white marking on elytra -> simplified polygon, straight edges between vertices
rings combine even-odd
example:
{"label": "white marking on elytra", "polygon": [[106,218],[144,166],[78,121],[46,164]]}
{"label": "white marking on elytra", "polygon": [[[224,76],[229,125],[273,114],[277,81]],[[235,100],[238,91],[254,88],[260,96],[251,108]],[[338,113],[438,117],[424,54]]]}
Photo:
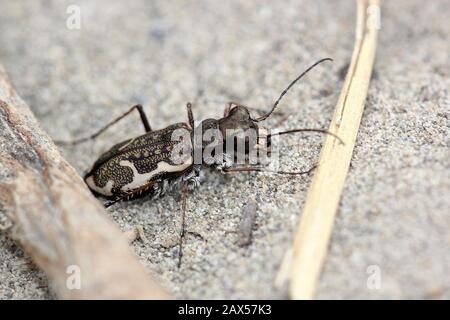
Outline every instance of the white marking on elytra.
{"label": "white marking on elytra", "polygon": [[166,162],[162,161],[158,163],[156,169],[150,172],[146,173],[142,173],[142,174],[138,172],[135,166],[132,162],[125,160],[120,161],[119,164],[122,166],[130,167],[133,172],[133,181],[121,187],[121,191],[129,191],[141,187],[147,183],[151,178],[160,173],[165,172],[180,172],[191,166],[193,162],[193,158],[189,157],[184,163],[177,165],[172,165]]}
{"label": "white marking on elytra", "polygon": [[112,189],[114,185],[114,181],[110,180],[108,180],[108,181],[104,187],[100,187],[95,184],[94,180],[92,175],[85,180],[88,186],[93,190],[103,195],[108,196],[112,196]]}

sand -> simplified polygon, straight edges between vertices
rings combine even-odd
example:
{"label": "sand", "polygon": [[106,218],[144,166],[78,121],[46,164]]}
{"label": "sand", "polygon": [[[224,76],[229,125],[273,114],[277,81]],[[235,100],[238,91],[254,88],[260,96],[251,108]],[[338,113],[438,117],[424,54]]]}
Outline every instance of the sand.
{"label": "sand", "polygon": [[[153,127],[161,128],[175,122],[186,121],[185,103],[192,100],[196,119],[220,117],[227,102],[236,101],[265,111],[287,84],[314,61],[327,56],[334,58],[334,64],[319,67],[290,92],[280,107],[280,112],[266,122],[267,126],[281,129],[302,127],[327,128],[343,82],[340,71],[351,59],[355,13],[353,1],[151,1],[138,0],[130,1],[0,1],[0,60],[8,70],[19,92],[30,106],[46,131],[55,139],[71,139],[90,134],[137,102],[144,105]],[[450,203],[449,126],[450,50],[448,21],[450,2],[443,0],[426,3],[417,0],[385,1],[375,69],[358,138],[318,291],[319,299],[393,299],[450,298]],[[311,178],[250,174],[227,176],[205,169],[203,183],[188,198],[187,235],[182,268],[177,269],[177,244],[180,221],[180,203],[178,194],[154,201],[139,200],[116,205],[110,209],[111,216],[124,231],[141,224],[149,242],[135,241],[133,247],[142,264],[179,298],[286,298],[286,287],[276,288],[274,281],[284,255],[291,244]],[[4,235],[0,233],[0,299],[54,299],[50,284],[22,250]],[[61,149],[66,158],[82,175],[99,155],[115,143],[143,132],[138,117],[133,115],[94,141]],[[290,136],[284,140],[280,159],[283,170],[298,170],[310,167],[318,159],[322,138],[316,135]],[[240,247],[236,231],[246,203],[254,197],[259,203],[252,244]],[[66,8],[70,3],[81,7],[81,29],[68,29]],[[380,277],[379,286],[373,286],[373,272]],[[288,118],[278,125],[284,115]]]}

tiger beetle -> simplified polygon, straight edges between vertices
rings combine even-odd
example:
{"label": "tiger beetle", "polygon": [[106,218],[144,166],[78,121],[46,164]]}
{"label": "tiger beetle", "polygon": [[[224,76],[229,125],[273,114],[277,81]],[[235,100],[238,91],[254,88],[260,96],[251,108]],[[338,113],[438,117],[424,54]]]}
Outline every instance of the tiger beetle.
{"label": "tiger beetle", "polygon": [[[251,116],[248,107],[235,103],[229,103],[225,109],[223,117],[219,119],[204,119],[196,128],[191,103],[187,104],[188,123],[176,123],[159,130],[153,130],[141,105],[136,105],[92,135],[84,138],[72,141],[58,143],[66,145],[73,145],[95,138],[135,110],[139,112],[145,131],[143,135],[120,142],[104,153],[94,164],[91,170],[85,175],[84,180],[93,193],[111,200],[104,205],[108,207],[118,202],[144,196],[148,196],[152,199],[159,197],[172,190],[181,190],[182,208],[178,266],[181,265],[183,239],[185,235],[186,196],[189,189],[199,184],[198,176],[203,167],[212,167],[225,173],[236,172],[270,172],[279,174],[302,175],[311,172],[315,166],[306,171],[299,172],[271,171],[255,164],[244,166],[236,166],[236,147],[226,148],[226,138],[229,139],[228,131],[239,132],[251,131],[256,132],[256,139],[250,139],[236,135],[232,137],[233,143],[244,145],[244,155],[248,155],[253,150],[271,150],[271,136],[289,134],[299,132],[315,132],[332,135],[342,142],[339,137],[326,130],[318,129],[296,129],[269,134],[264,137],[260,134],[258,123],[268,118],[274,111],[283,97],[293,85],[318,64],[331,59],[327,58],[318,61],[308,68],[294,80],[283,91],[270,110],[257,118]],[[211,130],[215,130],[219,135],[206,140],[202,135]],[[174,138],[174,134],[180,130],[189,134],[187,139]],[[180,150],[181,157],[174,157],[176,148]],[[205,150],[213,150],[207,157]]]}

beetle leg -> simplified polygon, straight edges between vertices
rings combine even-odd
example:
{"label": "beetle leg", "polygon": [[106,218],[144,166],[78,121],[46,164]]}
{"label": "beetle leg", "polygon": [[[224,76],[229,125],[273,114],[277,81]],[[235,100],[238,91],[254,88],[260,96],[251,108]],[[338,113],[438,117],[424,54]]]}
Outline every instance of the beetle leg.
{"label": "beetle leg", "polygon": [[147,184],[137,189],[120,194],[115,198],[112,200],[108,201],[104,203],[105,208],[107,208],[119,202],[124,201],[130,200],[142,195],[147,191],[154,185],[152,184]]}
{"label": "beetle leg", "polygon": [[189,126],[190,125],[192,129],[193,131],[195,128],[195,123],[193,114],[192,109],[192,105],[189,101],[186,106],[188,115]]}
{"label": "beetle leg", "polygon": [[301,175],[308,174],[314,170],[317,166],[318,165],[315,165],[306,171],[292,172],[286,171],[282,171],[270,170],[259,167],[254,167],[250,166],[246,167],[232,167],[224,168],[223,167],[222,172],[226,173],[241,172],[264,172],[280,174],[291,175]]}
{"label": "beetle leg", "polygon": [[116,203],[121,201],[123,199],[121,198],[116,198],[116,199],[108,201],[103,204],[105,208],[108,208]]}
{"label": "beetle leg", "polygon": [[186,200],[188,191],[187,184],[183,184],[181,195],[181,200],[182,204],[181,209],[181,227],[179,243],[178,262],[178,268],[182,267],[181,266],[182,256],[183,256],[182,247],[185,235],[185,227],[186,207]]}
{"label": "beetle leg", "polygon": [[119,202],[124,201],[129,199],[134,195],[131,193],[128,193],[118,196],[112,200],[110,200],[104,203],[104,207],[107,208]]}
{"label": "beetle leg", "polygon": [[147,132],[151,132],[152,130],[149,122],[142,105],[139,104],[131,108],[137,108],[138,111],[140,115],[141,121],[144,127],[146,133]]}
{"label": "beetle leg", "polygon": [[102,133],[122,119],[129,115],[132,111],[136,110],[139,112],[142,123],[146,132],[152,131],[151,127],[142,106],[138,104],[129,109],[129,110],[118,117],[90,136],[74,140],[68,141],[55,141],[56,144],[63,145],[74,145],[90,140],[94,139]]}

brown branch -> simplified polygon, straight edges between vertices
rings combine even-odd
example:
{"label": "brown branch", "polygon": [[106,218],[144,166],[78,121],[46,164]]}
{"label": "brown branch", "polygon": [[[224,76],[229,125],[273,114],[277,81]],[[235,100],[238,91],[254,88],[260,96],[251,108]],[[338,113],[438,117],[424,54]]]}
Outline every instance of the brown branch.
{"label": "brown branch", "polygon": [[[13,238],[17,240],[37,264],[48,276],[55,291],[59,298],[70,299],[117,298],[122,299],[137,298],[164,299],[170,296],[146,274],[145,270],[134,255],[122,233],[107,216],[104,208],[90,193],[82,180],[71,166],[64,160],[47,134],[41,129],[29,108],[17,94],[11,85],[4,69],[0,66],[0,230],[6,231]],[[80,271],[80,290],[66,284]]]}

